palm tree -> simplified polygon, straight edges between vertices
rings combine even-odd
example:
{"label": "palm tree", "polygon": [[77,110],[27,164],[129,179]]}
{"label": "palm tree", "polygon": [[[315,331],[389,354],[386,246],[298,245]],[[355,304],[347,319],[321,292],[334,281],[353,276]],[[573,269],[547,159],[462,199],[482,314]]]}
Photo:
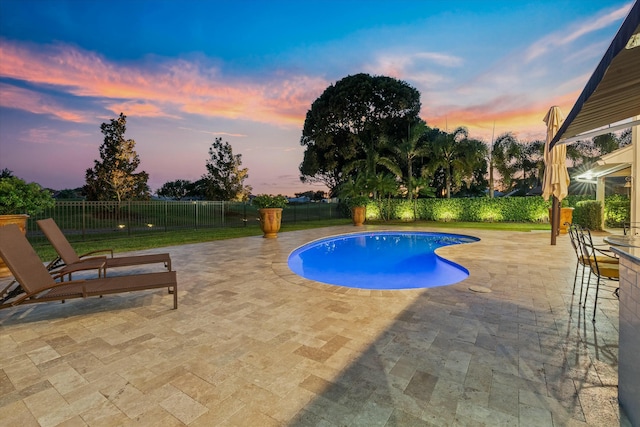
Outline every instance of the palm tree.
{"label": "palm tree", "polygon": [[365,156],[365,158],[358,159],[351,162],[344,167],[342,173],[343,176],[348,176],[355,172],[358,175],[362,175],[367,180],[375,178],[378,172],[378,167],[381,166],[385,168],[394,175],[399,177],[403,175],[400,169],[393,159],[381,155],[380,153],[385,147],[385,139],[381,139],[380,144],[376,147],[373,143],[369,145],[365,144],[362,146]]}
{"label": "palm tree", "polygon": [[522,167],[523,147],[512,133],[504,133],[495,140],[492,151],[492,158],[494,167],[501,176],[503,184],[506,190],[510,190],[514,185],[516,181],[515,175]]}
{"label": "palm tree", "polygon": [[543,175],[545,167],[544,162],[544,156],[545,142],[541,140],[535,140],[525,144],[524,149],[524,154],[523,169],[529,173],[528,183],[530,187],[533,187],[541,184],[541,179]]}
{"label": "palm tree", "polygon": [[406,176],[402,177],[407,190],[407,198],[414,198],[413,183],[414,179],[413,168],[413,164],[416,158],[427,156],[429,153],[429,147],[420,144],[421,140],[428,130],[425,122],[421,120],[414,125],[409,127],[407,139],[403,139],[400,144],[391,148],[396,155],[400,163],[406,167]]}
{"label": "palm tree", "polygon": [[457,167],[455,171],[456,175],[455,181],[458,183],[464,181],[468,191],[475,180],[478,184],[482,184],[482,189],[486,188],[485,182],[479,182],[475,172],[480,171],[486,172],[486,166],[488,149],[484,142],[476,139],[465,139],[459,142],[459,156],[456,162]]}
{"label": "palm tree", "polygon": [[459,127],[451,133],[442,132],[434,139],[428,142],[430,149],[430,159],[427,170],[434,175],[439,169],[443,171],[444,175],[446,196],[450,199],[453,184],[460,185],[464,176],[474,171],[469,171],[469,165],[476,163],[471,159],[485,155],[479,151],[475,143],[469,143],[467,129],[463,127]]}
{"label": "palm tree", "polygon": [[413,198],[416,199],[420,195],[428,197],[435,197],[435,188],[430,186],[430,180],[425,176],[418,177],[412,177]]}
{"label": "palm tree", "polygon": [[341,183],[338,190],[339,196],[346,199],[359,198],[361,199],[365,197],[368,198],[370,191],[370,184],[363,174],[358,174],[351,177]]}
{"label": "palm tree", "polygon": [[[398,190],[398,182],[396,176],[389,173],[378,173],[376,176],[369,179],[369,186],[377,195],[376,199],[383,219],[388,220],[390,215],[389,208],[391,201],[391,197],[397,194]],[[388,199],[386,212],[387,214],[385,218],[385,209],[383,209],[383,200],[386,195]]]}

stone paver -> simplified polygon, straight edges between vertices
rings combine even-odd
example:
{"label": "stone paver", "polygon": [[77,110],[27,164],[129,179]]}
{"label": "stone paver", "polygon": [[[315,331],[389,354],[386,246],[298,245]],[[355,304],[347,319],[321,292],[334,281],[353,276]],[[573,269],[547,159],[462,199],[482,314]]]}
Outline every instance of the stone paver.
{"label": "stone paver", "polygon": [[[13,308],[0,311],[0,420],[26,426],[86,425],[295,426],[437,426],[502,425],[509,426],[620,425],[617,392],[618,302],[606,291],[599,302],[596,324],[584,315],[571,292],[575,259],[567,236],[559,236],[557,246],[550,246],[548,233],[464,230],[460,233],[480,237],[479,242],[442,248],[437,253],[468,268],[470,278],[446,287],[405,291],[366,291],[324,285],[295,276],[286,265],[288,253],[312,239],[350,232],[389,229],[381,226],[341,227],[281,233],[275,241],[254,237],[165,248],[144,253],[170,251],[179,282],[179,309],[172,311],[172,297],[159,290]],[[491,292],[473,292],[470,287],[488,288]]]}

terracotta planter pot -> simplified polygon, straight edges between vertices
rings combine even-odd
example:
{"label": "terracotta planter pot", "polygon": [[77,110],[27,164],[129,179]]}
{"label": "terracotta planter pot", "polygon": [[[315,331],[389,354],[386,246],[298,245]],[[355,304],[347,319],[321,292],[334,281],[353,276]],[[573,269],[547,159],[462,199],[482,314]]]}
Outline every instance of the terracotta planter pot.
{"label": "terracotta planter pot", "polygon": [[[570,207],[561,207],[560,217],[559,234],[568,234],[568,227],[564,224],[567,223],[572,224],[572,217],[574,208]],[[549,209],[549,217],[551,220],[551,209]]]}
{"label": "terracotta planter pot", "polygon": [[[0,226],[3,226],[11,224],[17,224],[21,231],[26,235],[26,225],[29,215],[23,214],[19,214],[17,215],[0,215]],[[2,258],[0,256],[0,278],[11,276],[12,274]]]}
{"label": "terracotta planter pot", "polygon": [[281,225],[282,212],[283,208],[259,208],[260,222],[261,228],[264,234],[263,235],[264,238],[277,238],[277,234],[280,229]]}
{"label": "terracotta planter pot", "polygon": [[352,214],[352,219],[355,227],[356,226],[361,226],[364,224],[366,217],[366,207],[364,206],[356,206],[351,208]]}

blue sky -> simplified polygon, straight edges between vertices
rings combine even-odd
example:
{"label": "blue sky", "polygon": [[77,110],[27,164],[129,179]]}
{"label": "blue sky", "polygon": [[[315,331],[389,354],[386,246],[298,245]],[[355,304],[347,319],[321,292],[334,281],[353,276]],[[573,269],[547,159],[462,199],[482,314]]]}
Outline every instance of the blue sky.
{"label": "blue sky", "polygon": [[633,3],[611,0],[519,1],[162,1],[141,0],[115,1],[0,0],[0,168],[10,168],[19,177],[58,189],[82,186],[86,169],[92,166],[102,140],[99,125],[123,112],[128,116],[127,137],[136,140],[136,148],[153,190],[171,179],[197,179],[204,173],[208,147],[218,135],[230,143],[249,169],[248,184],[258,193],[284,194],[323,188],[300,184],[298,169],[304,151],[299,142],[306,111],[327,86],[348,75],[361,72],[397,77],[421,91],[422,117],[431,126],[450,129],[466,125],[472,136],[490,142],[495,122],[495,135],[511,130],[523,141],[545,138],[543,117],[550,106],[557,105],[567,114]]}

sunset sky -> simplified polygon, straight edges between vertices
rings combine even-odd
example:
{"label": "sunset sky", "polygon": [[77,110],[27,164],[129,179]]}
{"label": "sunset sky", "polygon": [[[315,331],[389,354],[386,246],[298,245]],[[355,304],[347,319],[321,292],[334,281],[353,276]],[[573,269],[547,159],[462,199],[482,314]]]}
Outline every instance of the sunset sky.
{"label": "sunset sky", "polygon": [[86,169],[92,167],[103,139],[99,126],[123,112],[127,117],[127,138],[135,139],[142,170],[149,172],[152,192],[168,181],[179,179],[197,180],[206,172],[205,165],[210,145],[217,136],[230,143],[249,171],[248,183],[255,193],[292,194],[325,188],[300,184],[298,167],[305,151],[299,142],[306,113],[314,100],[330,85],[344,77],[362,72],[390,76],[406,81],[421,92],[421,116],[429,126],[443,128],[468,127],[471,136],[490,143],[495,122],[495,136],[511,130],[522,141],[545,138],[544,114],[553,105],[559,105],[566,116],[627,14],[633,2],[612,0],[371,1],[257,1],[136,0],[116,1],[0,0],[0,169],[7,168],[20,177],[54,189],[82,187]]}

